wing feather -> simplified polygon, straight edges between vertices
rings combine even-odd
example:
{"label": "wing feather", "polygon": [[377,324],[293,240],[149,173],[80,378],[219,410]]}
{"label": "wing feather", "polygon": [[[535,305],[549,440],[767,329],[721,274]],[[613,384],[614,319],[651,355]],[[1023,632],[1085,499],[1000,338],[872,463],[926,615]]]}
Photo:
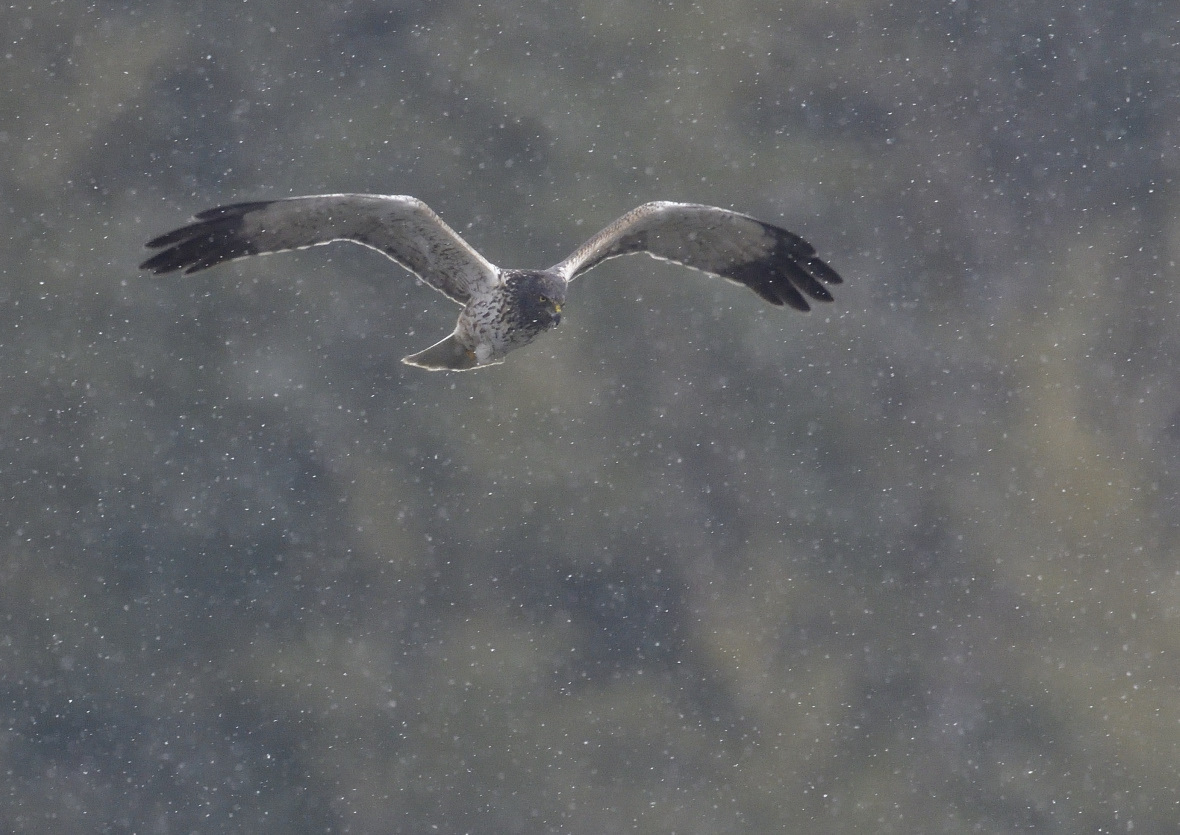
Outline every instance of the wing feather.
{"label": "wing feather", "polygon": [[604,228],[552,269],[570,281],[606,260],[639,251],[747,286],[771,304],[786,305],[804,311],[811,309],[806,297],[819,301],[833,300],[824,284],[842,284],[842,278],[816,255],[815,249],[798,235],[743,214],[705,205],[656,202],[641,205]]}
{"label": "wing feather", "polygon": [[376,249],[458,303],[465,304],[475,290],[499,282],[499,270],[470,246],[423,202],[410,196],[331,194],[227,205],[200,212],[191,224],[152,239],[146,247],[161,250],[143,262],[140,268],[160,274],[181,270],[188,274],[243,257],[300,249],[338,241],[350,241]]}

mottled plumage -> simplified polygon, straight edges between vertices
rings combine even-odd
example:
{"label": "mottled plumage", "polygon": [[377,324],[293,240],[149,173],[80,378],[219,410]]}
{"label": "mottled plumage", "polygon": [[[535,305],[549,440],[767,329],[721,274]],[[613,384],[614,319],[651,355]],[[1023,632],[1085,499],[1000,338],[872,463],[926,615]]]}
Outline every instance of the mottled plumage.
{"label": "mottled plumage", "polygon": [[226,261],[348,240],[375,248],[463,307],[453,333],[434,346],[403,359],[405,363],[435,370],[462,370],[501,362],[505,355],[559,324],[569,281],[605,260],[638,251],[745,285],[771,304],[809,311],[808,299],[832,301],[825,284],[841,284],[841,277],[817,256],[813,247],[795,234],[743,214],[704,205],[654,202],[635,208],[596,234],[567,258],[547,270],[501,270],[482,257],[420,200],[407,196],[332,194],[229,205],[200,212],[191,224],[150,240],[147,247],[160,250],[140,266],[159,275],[183,269],[186,275]]}

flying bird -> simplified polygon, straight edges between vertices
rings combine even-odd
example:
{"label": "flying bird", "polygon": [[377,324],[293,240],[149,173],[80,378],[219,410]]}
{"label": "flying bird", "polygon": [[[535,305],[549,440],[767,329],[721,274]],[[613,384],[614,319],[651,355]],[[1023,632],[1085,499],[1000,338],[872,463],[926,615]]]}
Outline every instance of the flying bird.
{"label": "flying bird", "polygon": [[235,259],[315,246],[336,241],[353,241],[382,253],[463,307],[453,332],[433,346],[403,359],[404,363],[432,370],[465,370],[501,362],[506,355],[559,324],[570,281],[609,258],[640,252],[747,286],[770,304],[809,311],[808,299],[827,302],[833,299],[826,286],[842,283],[840,276],[816,255],[815,249],[798,235],[743,214],[712,206],[655,201],[636,207],[597,233],[562,261],[546,270],[501,269],[488,261],[457,234],[421,200],[405,195],[329,194],[227,205],[198,213],[191,224],[154,238],[145,246],[160,250],[140,266],[158,275],[183,270],[186,275]]}

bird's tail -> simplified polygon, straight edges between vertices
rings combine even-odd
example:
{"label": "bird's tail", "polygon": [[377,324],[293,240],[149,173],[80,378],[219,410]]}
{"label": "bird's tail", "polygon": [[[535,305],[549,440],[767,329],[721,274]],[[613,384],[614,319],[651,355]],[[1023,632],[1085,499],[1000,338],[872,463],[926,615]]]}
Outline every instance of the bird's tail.
{"label": "bird's tail", "polygon": [[476,367],[478,363],[475,353],[461,344],[453,333],[434,345],[418,353],[403,358],[402,363],[430,370],[467,370]]}

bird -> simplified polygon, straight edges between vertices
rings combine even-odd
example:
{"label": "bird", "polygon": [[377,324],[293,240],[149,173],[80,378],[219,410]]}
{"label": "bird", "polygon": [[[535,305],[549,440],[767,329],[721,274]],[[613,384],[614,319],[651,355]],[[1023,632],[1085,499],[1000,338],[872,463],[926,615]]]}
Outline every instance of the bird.
{"label": "bird", "polygon": [[402,360],[422,369],[460,371],[501,363],[506,355],[560,324],[570,282],[605,260],[638,252],[744,285],[770,304],[808,312],[809,301],[830,302],[834,299],[826,286],[843,283],[836,271],[818,257],[812,245],[798,235],[745,214],[708,205],[659,201],[645,203],[619,217],[554,266],[543,270],[502,269],[489,262],[422,201],[407,195],[321,194],[224,205],[197,213],[189,224],[151,239],[145,247],[157,251],[139,267],[158,275],[181,271],[186,275],[245,257],[307,248],[338,241],[353,242],[377,250],[462,307],[454,331],[435,344]]}

